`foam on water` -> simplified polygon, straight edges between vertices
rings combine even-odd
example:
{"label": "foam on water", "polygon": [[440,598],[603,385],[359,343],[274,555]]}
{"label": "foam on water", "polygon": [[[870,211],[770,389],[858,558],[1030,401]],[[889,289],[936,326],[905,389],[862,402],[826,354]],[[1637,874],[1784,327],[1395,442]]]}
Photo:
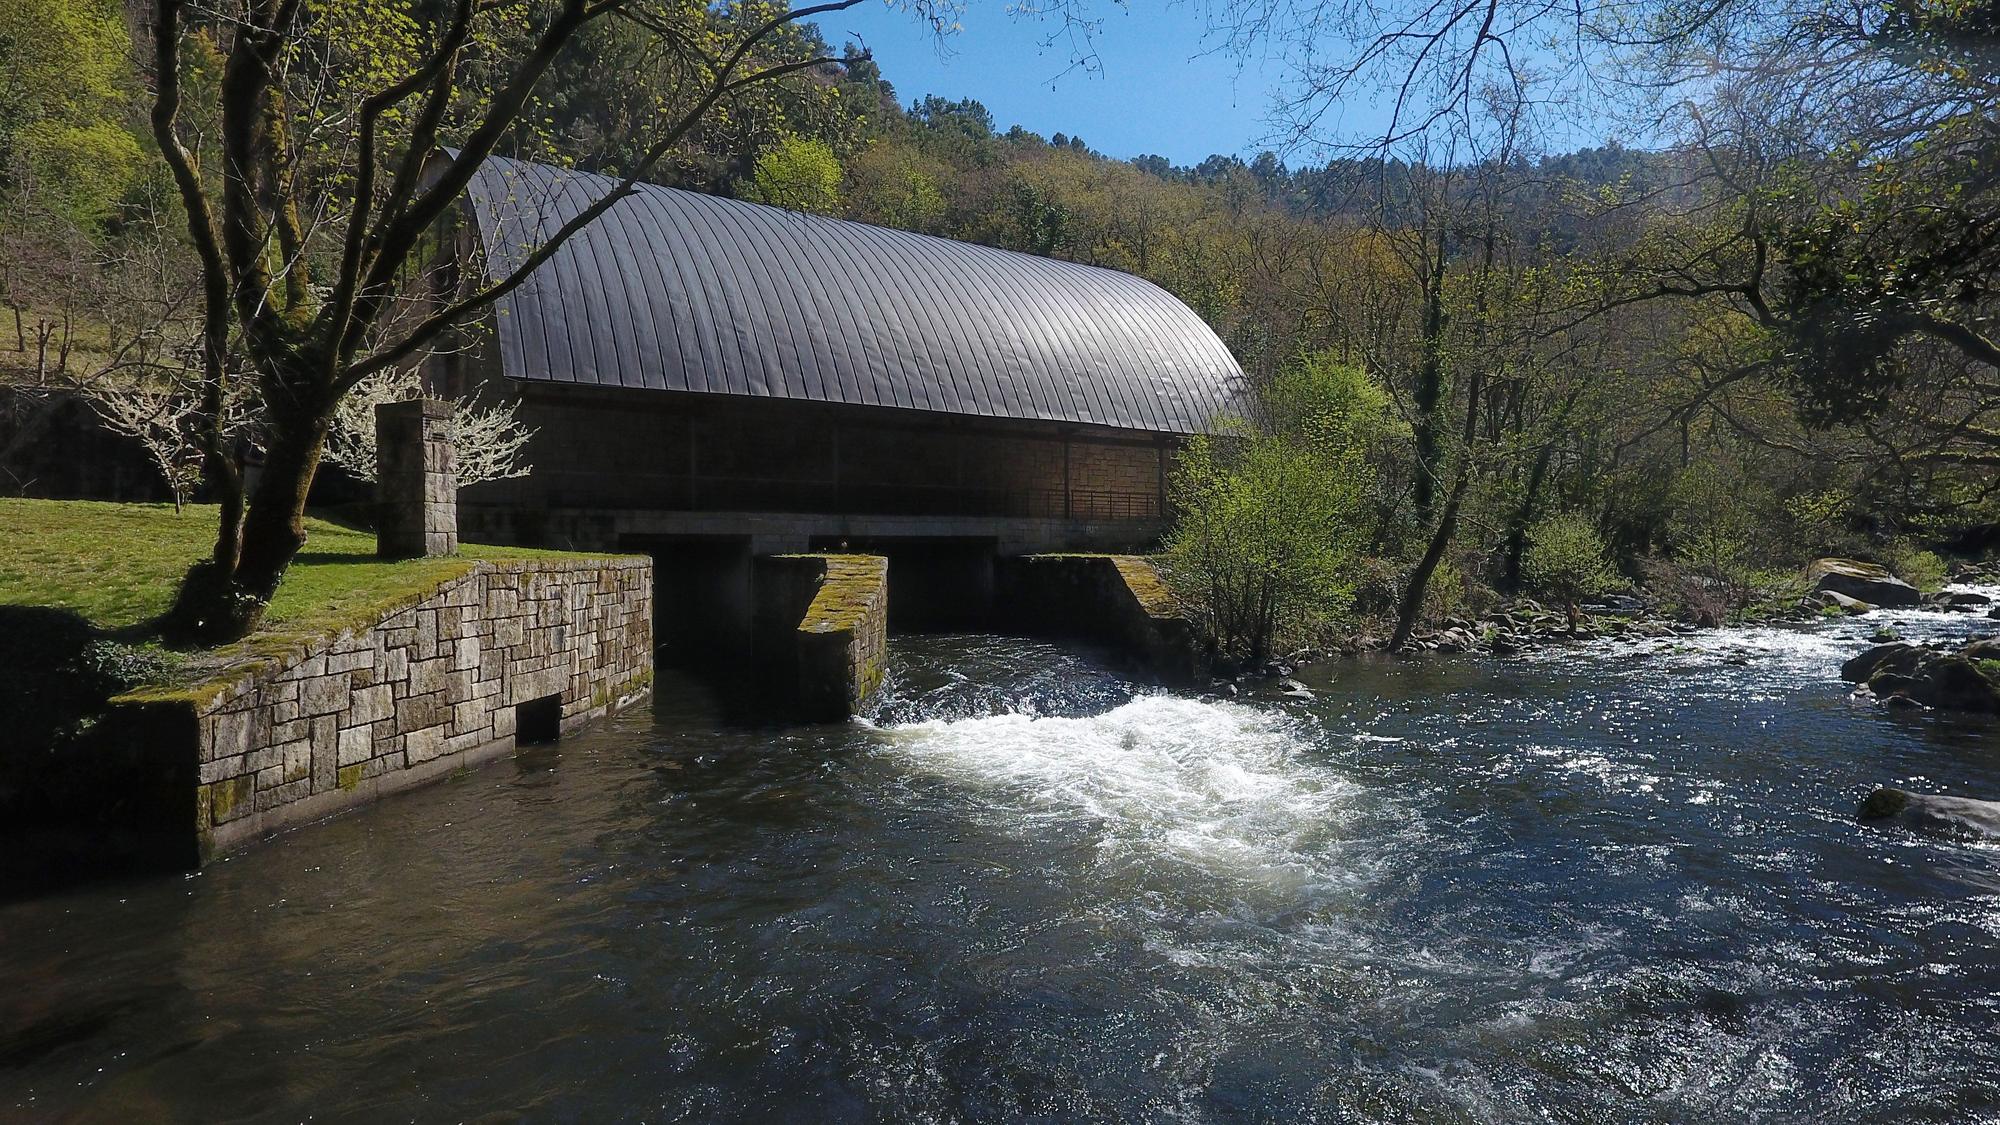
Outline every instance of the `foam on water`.
{"label": "foam on water", "polygon": [[950,783],[1007,812],[1006,821],[1032,833],[1037,823],[1088,824],[1106,863],[1161,859],[1229,878],[1293,886],[1330,876],[1323,848],[1342,806],[1363,791],[1312,757],[1309,735],[1282,712],[1220,702],[1163,695],[1141,695],[1098,716],[1044,717],[1011,714],[922,721],[882,730],[882,748],[912,770]]}
{"label": "foam on water", "polygon": [[[1820,670],[1837,664],[1885,626],[1910,641],[1950,640],[1996,631],[2000,626],[1979,612],[1949,611],[1926,607],[1877,609],[1858,616],[1820,618],[1800,623],[1707,630],[1689,635],[1651,639],[1603,642],[1599,647],[1610,654],[1637,649],[1664,649],[1691,655],[1777,657],[1804,670]],[[1946,593],[1975,593],[2000,602],[2000,587],[1955,584],[1944,587]]]}

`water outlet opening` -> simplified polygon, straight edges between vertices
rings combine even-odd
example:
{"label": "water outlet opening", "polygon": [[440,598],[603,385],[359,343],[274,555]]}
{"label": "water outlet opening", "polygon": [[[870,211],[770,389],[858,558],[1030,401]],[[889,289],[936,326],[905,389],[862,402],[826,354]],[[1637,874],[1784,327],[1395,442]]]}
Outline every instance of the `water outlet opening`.
{"label": "water outlet opening", "polygon": [[520,745],[546,744],[556,742],[561,736],[562,696],[558,693],[518,704],[516,708],[516,742]]}

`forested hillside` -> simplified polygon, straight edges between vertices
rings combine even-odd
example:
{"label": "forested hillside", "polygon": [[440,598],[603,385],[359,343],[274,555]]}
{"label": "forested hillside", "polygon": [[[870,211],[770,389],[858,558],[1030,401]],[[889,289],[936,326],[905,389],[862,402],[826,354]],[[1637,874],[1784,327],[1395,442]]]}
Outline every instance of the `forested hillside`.
{"label": "forested hillside", "polygon": [[[796,22],[757,42],[758,63],[797,71],[690,112],[689,51],[721,50],[782,7],[676,3],[590,24],[565,43],[496,151],[691,188],[1130,271],[1160,284],[1207,317],[1258,381],[1294,397],[1300,379],[1341,397],[1339,465],[1356,488],[1341,522],[1341,592],[1324,605],[1443,612],[1486,588],[1517,589],[1538,523],[1578,515],[1603,538],[1626,579],[1662,579],[1723,616],[1752,599],[1759,571],[1835,550],[1880,557],[1990,547],[2000,515],[2000,385],[1985,325],[1996,236],[1990,20],[1981,12],[1914,4],[1852,31],[1887,50],[1867,81],[1809,107],[1717,95],[1691,129],[1660,150],[1545,151],[1522,104],[1487,90],[1395,144],[1332,158],[1214,156],[1192,167],[1103,156],[1078,137],[1001,124],[978,103],[896,88],[870,57]],[[24,381],[99,380],[106,372],[162,370],[188,349],[200,304],[174,186],[147,132],[154,83],[149,0],[17,0],[0,13],[0,262],[12,323],[0,342],[0,364]],[[350,104],[415,67],[453,19],[444,0],[313,0],[292,77],[331,105]],[[199,23],[178,62],[189,96],[179,127],[196,163],[222,161],[214,92],[226,85],[226,22]],[[293,138],[296,175],[327,184],[354,175],[355,130],[336,113],[322,131]],[[464,79],[475,96],[441,107],[432,130],[450,145],[507,76],[471,52]],[[497,56],[537,32],[533,5],[505,8],[478,44]],[[200,477],[200,441],[168,434],[166,459]],[[405,105],[383,118],[385,130],[410,129]],[[662,142],[661,121],[687,124]]]}

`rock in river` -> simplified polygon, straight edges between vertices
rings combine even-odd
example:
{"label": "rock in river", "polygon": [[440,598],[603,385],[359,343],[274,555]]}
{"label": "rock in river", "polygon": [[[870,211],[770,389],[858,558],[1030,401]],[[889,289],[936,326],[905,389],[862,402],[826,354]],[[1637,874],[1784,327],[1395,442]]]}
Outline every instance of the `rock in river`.
{"label": "rock in river", "polygon": [[1872,647],[1843,663],[1840,671],[1842,679],[1851,682],[1868,682],[1879,670],[1905,675],[1914,671],[1928,654],[1926,650],[1907,642],[1893,641]]}
{"label": "rock in river", "polygon": [[2000,803],[1952,796],[1916,793],[1890,788],[1874,790],[1862,803],[1857,818],[1865,823],[1891,823],[1918,831],[1989,838],[2000,838]]}
{"label": "rock in river", "polygon": [[1872,647],[1842,665],[1842,679],[1852,682],[1865,682],[1870,692],[1885,703],[1915,703],[1935,708],[2000,715],[2000,680],[1989,672],[1990,660],[1983,656],[1985,642],[1976,642],[1954,652],[1897,642]]}
{"label": "rock in river", "polygon": [[1841,558],[1821,558],[1807,566],[1806,577],[1816,591],[1831,591],[1878,606],[1889,607],[1914,606],[1922,601],[1920,591],[1879,565]]}

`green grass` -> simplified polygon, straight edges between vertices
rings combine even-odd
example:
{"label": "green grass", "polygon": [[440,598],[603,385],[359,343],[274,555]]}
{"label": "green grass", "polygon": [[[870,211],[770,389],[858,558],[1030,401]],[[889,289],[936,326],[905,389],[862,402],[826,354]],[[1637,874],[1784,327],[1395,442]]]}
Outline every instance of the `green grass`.
{"label": "green grass", "polygon": [[[102,631],[140,639],[150,621],[168,609],[182,574],[211,551],[218,513],[213,506],[191,506],[177,514],[171,505],[0,499],[0,605],[59,607],[75,611]],[[470,571],[478,560],[592,557],[522,548],[466,545],[457,557],[386,562],[376,559],[374,534],[319,519],[307,520],[308,543],[285,578],[257,632],[239,644],[210,654],[218,662],[260,655],[359,626]]]}

